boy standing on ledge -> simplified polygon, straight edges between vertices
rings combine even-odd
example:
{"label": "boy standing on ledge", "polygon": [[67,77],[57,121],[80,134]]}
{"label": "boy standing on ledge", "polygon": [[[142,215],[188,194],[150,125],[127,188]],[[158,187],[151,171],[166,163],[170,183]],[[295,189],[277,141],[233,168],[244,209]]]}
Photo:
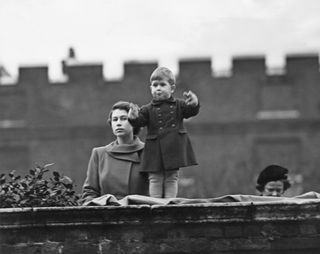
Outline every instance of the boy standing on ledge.
{"label": "boy standing on ledge", "polygon": [[150,84],[151,93],[153,98],[151,102],[140,109],[137,105],[132,104],[128,115],[131,126],[140,127],[147,126],[147,132],[144,155],[142,163],[142,171],[148,172],[149,186],[149,193],[151,197],[164,198],[173,198],[177,196],[178,190],[178,171],[180,167],[185,167],[197,164],[193,150],[187,132],[183,124],[184,119],[197,115],[200,107],[197,96],[192,91],[184,92],[185,100],[175,98],[171,95],[175,92],[175,78],[171,70],[165,67],[158,67],[152,73],[150,79]]}

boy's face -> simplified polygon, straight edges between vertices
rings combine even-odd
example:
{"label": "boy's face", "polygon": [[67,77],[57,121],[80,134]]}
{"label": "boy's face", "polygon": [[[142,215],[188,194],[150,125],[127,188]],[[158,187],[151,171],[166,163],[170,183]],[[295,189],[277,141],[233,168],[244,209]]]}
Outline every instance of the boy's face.
{"label": "boy's face", "polygon": [[176,85],[170,85],[170,83],[165,79],[161,79],[157,80],[154,80],[152,81],[150,86],[151,92],[152,95],[155,100],[165,100],[171,97],[172,93],[174,92],[175,86]]}

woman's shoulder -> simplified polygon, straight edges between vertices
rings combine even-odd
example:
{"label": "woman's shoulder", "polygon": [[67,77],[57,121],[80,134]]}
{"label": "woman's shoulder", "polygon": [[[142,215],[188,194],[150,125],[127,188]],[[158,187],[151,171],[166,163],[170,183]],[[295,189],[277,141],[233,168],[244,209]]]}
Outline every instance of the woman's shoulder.
{"label": "woman's shoulder", "polygon": [[145,146],[145,143],[142,141],[141,141],[139,137],[135,137],[137,150],[143,150]]}
{"label": "woman's shoulder", "polygon": [[100,154],[107,151],[109,149],[110,149],[112,143],[109,144],[104,146],[96,147],[95,146],[92,150],[92,153],[96,153]]}
{"label": "woman's shoulder", "polygon": [[148,102],[150,103],[145,104],[140,107],[140,112],[147,112],[152,109],[153,105],[152,106],[152,102]]}

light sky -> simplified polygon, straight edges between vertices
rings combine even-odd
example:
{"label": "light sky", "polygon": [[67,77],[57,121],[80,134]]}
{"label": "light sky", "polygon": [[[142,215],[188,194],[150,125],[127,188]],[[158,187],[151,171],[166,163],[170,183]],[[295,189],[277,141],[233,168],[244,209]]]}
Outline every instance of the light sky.
{"label": "light sky", "polygon": [[123,65],[124,61],[157,62],[172,69],[177,72],[178,60],[183,58],[208,57],[212,59],[212,69],[216,71],[230,68],[232,56],[265,55],[269,67],[276,67],[284,64],[285,55],[293,53],[320,53],[320,0],[314,0],[141,0],[0,0],[0,62],[13,75],[17,75],[18,66],[33,65],[48,65],[50,78],[58,80],[61,75],[61,60],[66,57],[69,46],[74,47],[78,60],[85,62],[103,62],[105,79],[120,78],[123,73]]}

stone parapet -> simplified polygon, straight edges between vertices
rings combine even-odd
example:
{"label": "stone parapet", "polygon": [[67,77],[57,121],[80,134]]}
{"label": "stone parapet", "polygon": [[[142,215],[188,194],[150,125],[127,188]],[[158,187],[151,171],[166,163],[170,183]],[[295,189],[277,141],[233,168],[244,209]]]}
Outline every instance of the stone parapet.
{"label": "stone parapet", "polygon": [[264,202],[216,203],[206,204],[171,205],[163,206],[135,205],[116,207],[69,207],[0,209],[0,253],[16,253],[221,253],[281,253],[320,253],[320,202],[311,201],[302,203]]}

